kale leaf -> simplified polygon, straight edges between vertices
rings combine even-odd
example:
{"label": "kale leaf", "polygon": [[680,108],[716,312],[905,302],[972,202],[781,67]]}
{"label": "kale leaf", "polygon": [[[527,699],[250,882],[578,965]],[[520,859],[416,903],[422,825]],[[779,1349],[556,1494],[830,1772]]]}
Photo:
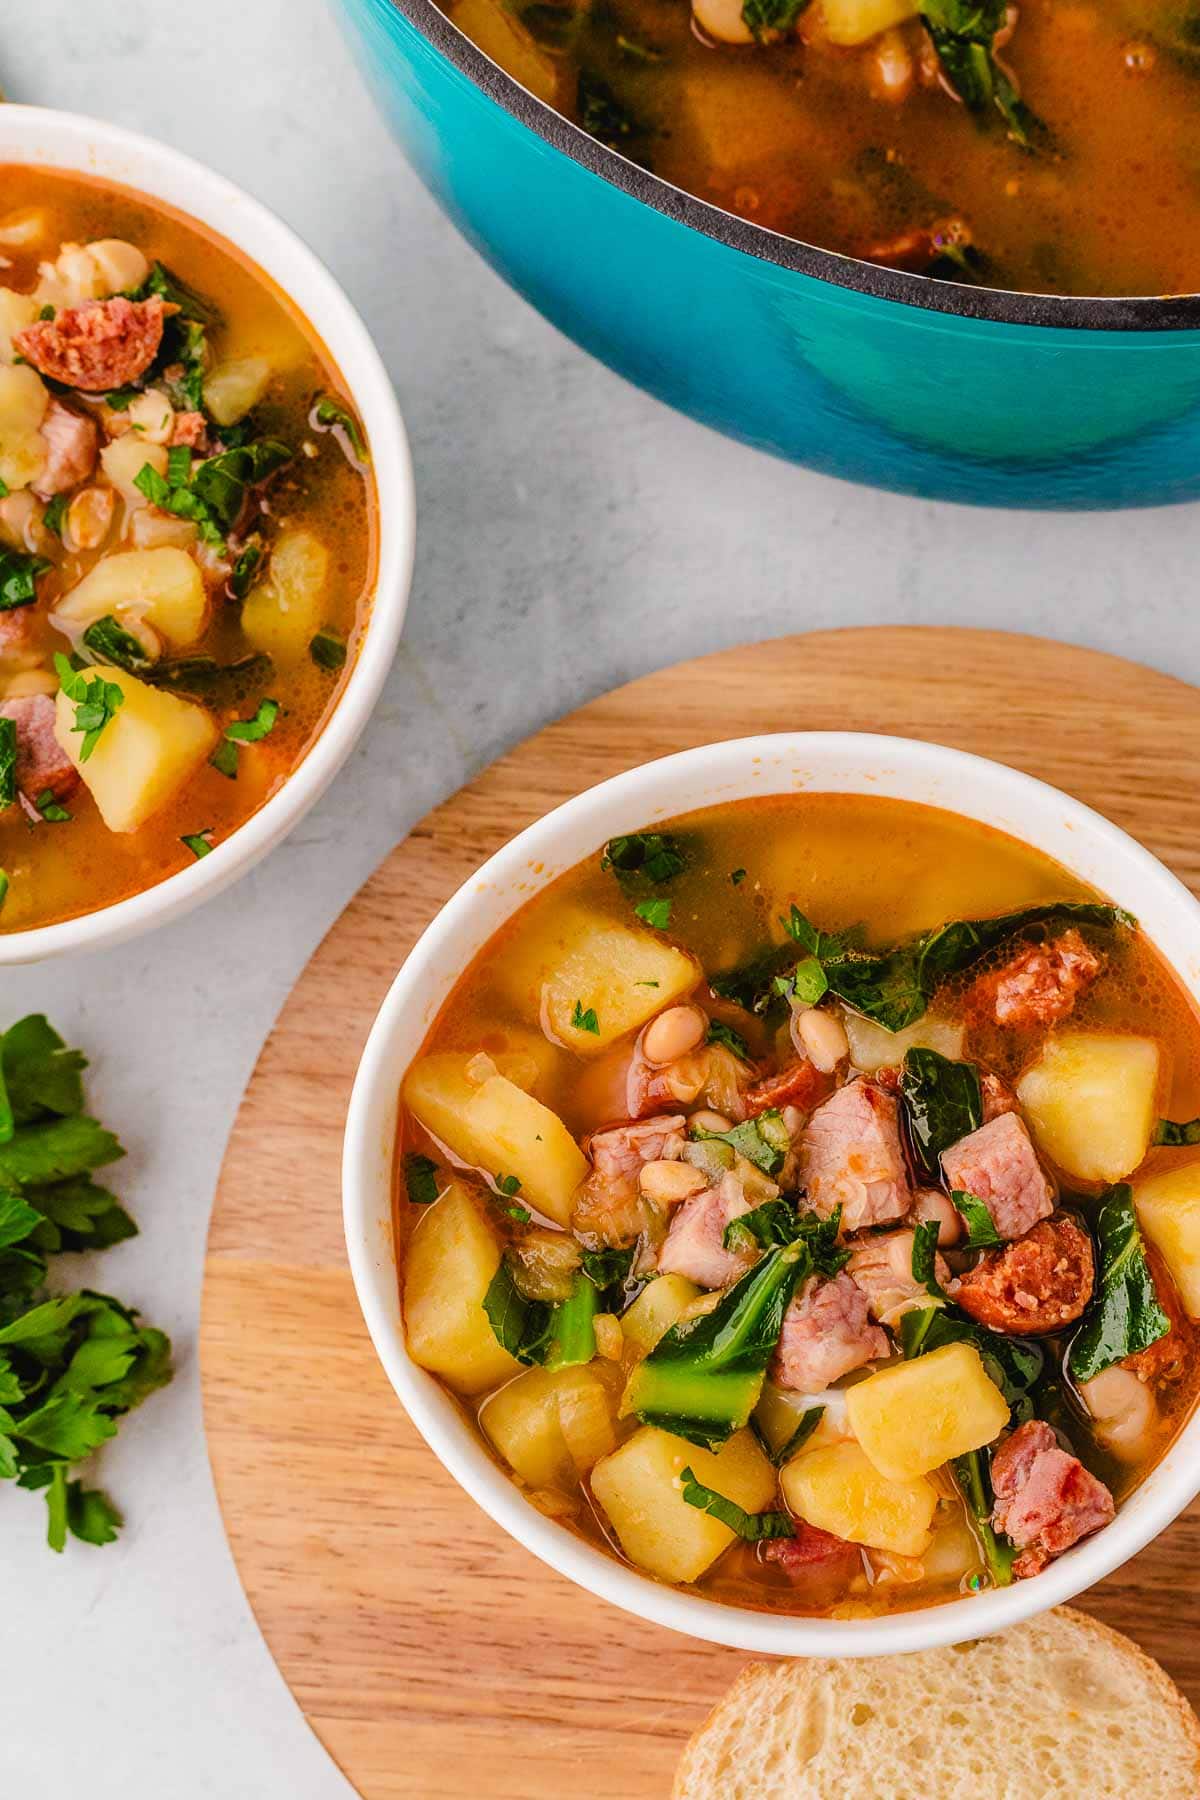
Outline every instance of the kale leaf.
{"label": "kale leaf", "polygon": [[1084,1382],[1123,1359],[1144,1350],[1170,1332],[1170,1320],[1160,1303],[1146,1255],[1129,1184],[1118,1184],[1104,1194],[1094,1228],[1100,1257],[1094,1297],[1069,1348],[1068,1371],[1076,1382]]}

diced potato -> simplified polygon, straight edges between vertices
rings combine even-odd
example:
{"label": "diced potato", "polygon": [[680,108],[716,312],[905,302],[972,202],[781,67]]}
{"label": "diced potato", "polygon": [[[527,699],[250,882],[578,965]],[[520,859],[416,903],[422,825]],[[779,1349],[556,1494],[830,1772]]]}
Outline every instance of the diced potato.
{"label": "diced potato", "polygon": [[883,1475],[856,1442],[846,1441],[802,1451],[785,1466],[779,1479],[789,1510],[810,1524],[851,1542],[903,1556],[920,1556],[930,1543],[930,1527],[937,1503],[937,1491],[924,1476],[898,1482]]}
{"label": "diced potato", "polygon": [[521,1194],[533,1207],[565,1228],[569,1225],[574,1192],[588,1174],[588,1162],[557,1115],[502,1074],[491,1074],[476,1082],[468,1068],[475,1059],[463,1054],[442,1054],[422,1058],[410,1070],[404,1081],[404,1099],[425,1128],[461,1161],[494,1175],[514,1175],[521,1181]]}
{"label": "diced potato", "polygon": [[309,645],[324,621],[324,598],[330,557],[324,544],[308,530],[283,531],[274,543],[265,581],[250,592],[242,609],[242,628],[249,641],[279,662],[297,662],[307,654]]}
{"label": "diced potato", "polygon": [[46,444],[40,433],[40,427],[48,406],[49,395],[36,370],[26,365],[7,365],[0,365],[0,478],[10,492],[25,488],[41,474],[46,461]]}
{"label": "diced potato", "polygon": [[455,24],[489,56],[539,99],[552,106],[559,104],[562,57],[539,45],[513,14],[487,0],[455,0]]}
{"label": "diced potato", "polygon": [[248,356],[220,363],[206,377],[203,389],[204,402],[210,414],[219,425],[227,426],[237,423],[260,401],[270,381],[272,372],[270,363],[262,356]]}
{"label": "diced potato", "polygon": [[866,1073],[874,1073],[884,1067],[893,1067],[900,1064],[909,1048],[929,1048],[952,1060],[961,1060],[966,1029],[960,1024],[928,1014],[901,1032],[893,1033],[845,1008],[843,1014],[853,1066]]}
{"label": "diced potato", "polygon": [[668,1581],[695,1582],[734,1539],[734,1533],[720,1521],[683,1501],[681,1477],[684,1467],[691,1467],[698,1481],[753,1513],[770,1507],[776,1494],[776,1473],[749,1431],[738,1431],[718,1452],[711,1452],[654,1427],[641,1427],[619,1448],[596,1465],[591,1478],[592,1492],[609,1520],[625,1552],[633,1562]]}
{"label": "diced potato", "polygon": [[139,433],[127,433],[104,446],[100,453],[100,463],[105,476],[131,509],[144,508],[150,504],[146,496],[135,485],[135,479],[147,463],[159,474],[165,477],[169,456],[165,446],[145,442]]}
{"label": "diced potato", "polygon": [[1155,1119],[1160,1076],[1160,1051],[1154,1039],[1108,1032],[1070,1032],[1050,1036],[1037,1060],[1023,1072],[1015,1088],[1038,1144],[1052,1162],[1067,1175],[1090,1182],[1115,1183],[1134,1172],[1146,1155]]}
{"label": "diced potato", "polygon": [[838,45],[851,46],[862,44],[890,27],[917,15],[920,9],[919,0],[818,0],[816,28],[823,39]]}
{"label": "diced potato", "polygon": [[1189,1317],[1200,1320],[1200,1161],[1194,1160],[1184,1165],[1152,1175],[1134,1184],[1133,1195],[1136,1213],[1145,1236],[1160,1252],[1178,1288],[1183,1305]]}
{"label": "diced potato", "polygon": [[182,548],[165,546],[157,548],[120,552],[102,558],[77,585],[55,604],[53,619],[69,635],[76,638],[94,621],[111,614],[122,623],[145,621],[171,645],[179,648],[194,643],[203,631],[207,613],[207,597],[200,571],[194,559]]}
{"label": "diced potato", "polygon": [[641,1352],[648,1353],[670,1327],[679,1321],[689,1305],[701,1296],[701,1289],[679,1274],[665,1274],[650,1281],[622,1316],[621,1323],[626,1338]]}
{"label": "diced potato", "polygon": [[[557,913],[553,933],[512,951],[500,975],[525,1016],[544,1020],[554,1037],[576,1052],[591,1055],[610,1047],[614,1041],[646,1023],[654,1014],[690,993],[701,976],[695,960],[650,931],[618,924],[581,907],[567,907]],[[575,1017],[594,1014],[595,1031],[571,1023]]]}
{"label": "diced potato", "polygon": [[169,800],[210,754],[220,734],[205,709],[150,686],[121,670],[105,668],[102,679],[119,687],[125,699],[105,725],[86,763],[79,760],[84,737],[74,730],[76,703],[60,690],[56,703],[55,735],[59,744],[77,768],[108,829],[119,834],[134,831]]}
{"label": "diced potato", "polygon": [[7,248],[25,249],[38,242],[47,234],[47,214],[41,207],[28,206],[5,213],[0,219],[0,246]]}
{"label": "diced potato", "polygon": [[142,251],[127,240],[108,238],[89,242],[84,248],[95,273],[95,297],[102,298],[121,293],[127,293],[140,287],[150,272],[149,262]]}
{"label": "diced potato", "polygon": [[409,1242],[403,1267],[403,1305],[407,1346],[414,1362],[442,1377],[457,1393],[480,1394],[519,1373],[521,1367],[497,1341],[482,1304],[503,1254],[500,1239],[464,1184],[452,1179],[442,1197],[425,1210]]}
{"label": "diced potato", "polygon": [[846,1390],[847,1416],[854,1436],[880,1473],[897,1482],[909,1482],[953,1458],[992,1442],[1009,1422],[1009,1405],[987,1374],[978,1351],[968,1343],[952,1343],[921,1357],[888,1365]]}
{"label": "diced potato", "polygon": [[558,1370],[530,1369],[489,1398],[480,1411],[480,1424],[489,1439],[522,1480],[535,1488],[571,1488],[601,1457],[612,1452],[616,1442],[610,1390],[594,1367],[584,1366]]}
{"label": "diced potato", "polygon": [[11,340],[14,334],[35,321],[37,314],[37,306],[32,295],[18,293],[8,288],[0,288],[0,365],[12,365],[15,353]]}

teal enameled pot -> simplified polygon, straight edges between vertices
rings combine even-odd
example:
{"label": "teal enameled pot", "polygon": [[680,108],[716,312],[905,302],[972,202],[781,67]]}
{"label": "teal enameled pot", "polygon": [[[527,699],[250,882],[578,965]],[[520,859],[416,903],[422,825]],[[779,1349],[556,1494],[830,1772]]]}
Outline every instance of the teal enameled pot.
{"label": "teal enameled pot", "polygon": [[428,0],[336,0],[370,85],[416,171],[472,244],[553,323],[627,378],[718,430],[824,472],[930,498],[1037,508],[1111,508],[1188,500],[1200,496],[1200,298],[1078,298],[1016,295],[887,270],[786,239],[690,197],[599,144],[531,95],[490,61]]}

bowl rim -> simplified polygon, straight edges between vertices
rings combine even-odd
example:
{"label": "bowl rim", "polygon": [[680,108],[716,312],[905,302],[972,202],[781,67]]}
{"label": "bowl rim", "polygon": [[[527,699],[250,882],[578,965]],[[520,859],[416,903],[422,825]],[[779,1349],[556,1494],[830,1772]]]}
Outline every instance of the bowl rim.
{"label": "bowl rim", "polygon": [[1200,294],[1116,296],[1031,293],[947,281],[886,267],[783,235],[726,211],[664,180],[592,137],[521,85],[462,32],[432,0],[353,0],[356,5],[395,10],[458,71],[512,117],[583,168],[658,212],[737,252],[830,285],[921,310],[991,323],[1051,329],[1144,334],[1193,330],[1200,326]]}
{"label": "bowl rim", "polygon": [[377,497],[378,555],[369,617],[354,664],[324,728],[280,789],[205,857],[132,896],[62,922],[0,934],[0,968],[118,944],[183,914],[225,889],[272,849],[318,800],[351,752],[372,713],[393,662],[407,611],[415,552],[415,484],[407,434],[392,380],[361,317],[332,273],[296,232],[258,199],[210,167],[154,138],[79,113],[12,104],[0,108],[0,162],[45,166],[122,186],[168,205],[235,249],[283,292],[319,336],[366,426]]}
{"label": "bowl rim", "polygon": [[[1194,1413],[1168,1451],[1104,1530],[1076,1546],[1033,1579],[926,1608],[858,1620],[827,1620],[755,1611],[670,1587],[585,1542],[538,1512],[486,1451],[454,1399],[408,1357],[400,1317],[391,1203],[397,1087],[411,1050],[397,1051],[396,1040],[405,1035],[418,1047],[465,962],[529,897],[579,861],[578,842],[590,841],[593,854],[611,833],[752,793],[851,791],[889,795],[906,780],[942,781],[947,798],[928,802],[1039,844],[1044,820],[1058,819],[1051,856],[1076,871],[1088,854],[1113,866],[1125,886],[1138,885],[1138,913],[1152,913],[1189,943],[1186,970],[1180,956],[1166,958],[1187,989],[1200,998],[1200,902],[1158,859],[1120,828],[1081,802],[1014,768],[928,741],[862,733],[804,732],[737,739],[695,747],[621,773],[576,795],[522,830],[463,883],[414,942],[375,1018],[353,1086],[343,1148],[343,1222],[353,1283],[376,1353],[409,1418],[453,1478],[503,1529],[544,1562],[590,1592],[641,1618],[700,1639],[761,1654],[871,1657],[980,1638],[1070,1599],[1119,1567],[1165,1529],[1200,1491],[1200,1410]],[[860,786],[815,779],[771,782],[769,767],[827,765],[839,758],[860,771]],[[697,791],[691,806],[655,805],[653,796],[686,777]],[[1041,812],[1036,833],[995,824],[996,795],[1017,819]],[[569,857],[560,854],[562,837],[575,838]],[[481,930],[476,915],[495,914]]]}

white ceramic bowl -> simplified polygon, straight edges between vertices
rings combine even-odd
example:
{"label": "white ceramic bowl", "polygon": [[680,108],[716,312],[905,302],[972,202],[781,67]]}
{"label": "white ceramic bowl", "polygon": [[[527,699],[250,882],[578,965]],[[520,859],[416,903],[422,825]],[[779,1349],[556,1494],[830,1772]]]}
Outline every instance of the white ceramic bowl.
{"label": "white ceramic bowl", "polygon": [[610,836],[715,803],[802,790],[868,793],[935,805],[998,828],[1036,847],[1136,914],[1142,926],[1193,993],[1200,991],[1200,904],[1147,851],[1098,814],[1040,782],[1002,766],[938,746],[885,736],[815,733],[732,741],[699,748],[632,770],[569,801],[517,836],[455,894],[415,945],[383,1005],[364,1052],[349,1111],[343,1167],[345,1232],[356,1290],[378,1355],[410,1417],[451,1474],[496,1521],[543,1560],[592,1592],[643,1618],[691,1635],[761,1653],[846,1657],[909,1651],[985,1635],[1068,1599],[1120,1566],[1173,1520],[1200,1489],[1200,1415],[1105,1530],[1068,1552],[1035,1579],[927,1609],[877,1618],[842,1621],[770,1615],[665,1586],[580,1540],[535,1510],[496,1466],[437,1382],[409,1359],[404,1343],[391,1222],[392,1166],[399,1082],[461,971],[504,921],[537,890],[598,849]]}
{"label": "white ceramic bowl", "polygon": [[314,327],[344,379],[369,439],[380,510],[378,572],[368,627],[338,703],[316,743],[280,791],[211,854],[138,895],[79,918],[0,936],[0,966],[31,962],[72,951],[92,950],[126,940],[181,914],[229,885],[275,846],[316,802],[352,750],[374,707],[394,657],[407,607],[415,540],[415,500],[408,442],[391,381],[363,322],[329,272],[299,238],[262,204],[216,173],[164,145],[105,122],[37,107],[0,106],[0,165],[14,163],[75,170],[135,189],[196,219],[233,244],[272,278]]}

